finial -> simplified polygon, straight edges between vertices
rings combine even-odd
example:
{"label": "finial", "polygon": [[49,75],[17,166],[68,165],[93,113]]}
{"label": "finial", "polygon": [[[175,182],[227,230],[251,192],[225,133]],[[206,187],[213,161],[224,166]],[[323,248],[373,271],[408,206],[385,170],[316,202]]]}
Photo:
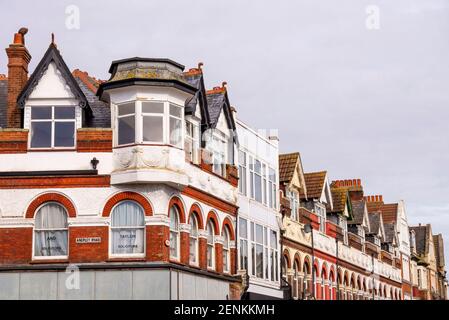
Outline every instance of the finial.
{"label": "finial", "polygon": [[204,64],[203,62],[199,62],[198,65],[198,69],[202,70],[202,68]]}
{"label": "finial", "polygon": [[222,88],[226,89],[227,83],[228,82],[224,81],[222,83]]}
{"label": "finial", "polygon": [[51,43],[54,44],[55,44],[55,38],[54,33],[51,33]]}

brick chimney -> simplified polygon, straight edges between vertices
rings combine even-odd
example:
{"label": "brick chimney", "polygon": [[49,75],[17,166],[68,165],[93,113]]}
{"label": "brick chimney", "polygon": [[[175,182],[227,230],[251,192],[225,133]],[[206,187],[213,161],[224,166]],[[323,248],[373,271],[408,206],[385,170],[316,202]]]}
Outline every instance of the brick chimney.
{"label": "brick chimney", "polygon": [[14,40],[12,44],[10,44],[6,51],[8,58],[8,80],[7,103],[7,128],[21,128],[22,124],[22,110],[17,107],[17,98],[28,80],[28,66],[31,59],[31,56],[25,46],[25,35],[29,30],[26,28],[21,28],[14,36]]}

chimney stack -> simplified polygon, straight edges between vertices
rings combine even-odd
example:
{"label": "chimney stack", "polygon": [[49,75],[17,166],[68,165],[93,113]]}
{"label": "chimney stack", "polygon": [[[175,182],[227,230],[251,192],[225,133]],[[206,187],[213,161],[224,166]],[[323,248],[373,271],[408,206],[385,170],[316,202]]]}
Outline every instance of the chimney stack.
{"label": "chimney stack", "polygon": [[22,112],[17,105],[17,98],[28,80],[28,66],[31,59],[31,56],[25,46],[25,35],[29,30],[26,28],[21,28],[18,32],[14,34],[14,39],[12,44],[10,44],[6,51],[8,58],[8,80],[7,103],[7,128],[21,128],[22,124]]}

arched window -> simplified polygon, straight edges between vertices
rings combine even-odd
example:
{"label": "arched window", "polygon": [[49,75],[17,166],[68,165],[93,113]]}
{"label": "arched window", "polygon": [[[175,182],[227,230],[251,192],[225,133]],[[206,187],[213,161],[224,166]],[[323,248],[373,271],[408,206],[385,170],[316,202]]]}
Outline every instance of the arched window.
{"label": "arched window", "polygon": [[190,264],[194,265],[198,265],[198,223],[196,214],[192,214],[190,222],[191,231],[190,232],[190,239],[189,256],[189,260]]}
{"label": "arched window", "polygon": [[170,258],[175,260],[179,260],[179,250],[180,242],[179,221],[179,210],[177,206],[173,205],[170,209]]}
{"label": "arched window", "polygon": [[66,257],[68,254],[68,235],[67,212],[63,206],[55,202],[51,202],[45,204],[38,209],[35,216],[35,223],[34,232],[35,236],[34,243],[34,257]]}
{"label": "arched window", "polygon": [[215,269],[215,238],[214,240],[215,235],[214,230],[214,226],[213,222],[210,220],[208,221],[206,230],[207,234],[207,267],[210,269]]}
{"label": "arched window", "polygon": [[223,270],[225,273],[229,273],[230,271],[230,237],[228,227],[225,227],[223,230],[223,236],[224,240],[223,245]]}
{"label": "arched window", "polygon": [[299,287],[298,282],[298,276],[299,268],[298,263],[295,259],[293,267],[294,274],[293,275],[293,282],[292,287],[293,293],[292,295],[294,299],[298,299],[299,297],[298,291]]}
{"label": "arched window", "polygon": [[125,200],[116,205],[113,209],[111,217],[111,253],[115,255],[140,255],[144,254],[144,237],[145,229],[144,212],[142,208],[138,203],[129,200]]}

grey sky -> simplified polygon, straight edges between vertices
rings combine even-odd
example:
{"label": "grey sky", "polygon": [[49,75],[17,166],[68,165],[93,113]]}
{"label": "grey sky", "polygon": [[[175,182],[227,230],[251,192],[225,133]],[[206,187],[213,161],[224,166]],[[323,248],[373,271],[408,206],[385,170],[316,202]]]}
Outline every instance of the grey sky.
{"label": "grey sky", "polygon": [[[443,232],[446,239],[446,254],[449,253],[449,182],[449,134],[447,122],[449,114],[449,2],[445,0],[409,0],[381,1],[377,0],[219,1],[47,1],[31,2],[26,6],[21,2],[0,0],[0,43],[4,48],[11,42],[13,34],[23,25],[29,28],[26,41],[33,58],[31,66],[32,71],[48,46],[51,32],[55,33],[59,49],[71,69],[79,68],[105,80],[111,60],[133,56],[169,57],[189,67],[196,66],[199,61],[205,62],[206,84],[211,87],[228,81],[231,102],[236,106],[240,118],[256,128],[279,128],[281,152],[300,151],[306,171],[328,169],[331,178],[361,178],[367,194],[383,194],[387,203],[405,199],[410,223],[432,223],[434,233]],[[72,3],[80,8],[80,30],[67,30],[65,8]],[[378,5],[380,12],[380,30],[368,30],[365,26],[367,5]],[[4,51],[0,55],[0,73],[6,73],[6,55]]]}

